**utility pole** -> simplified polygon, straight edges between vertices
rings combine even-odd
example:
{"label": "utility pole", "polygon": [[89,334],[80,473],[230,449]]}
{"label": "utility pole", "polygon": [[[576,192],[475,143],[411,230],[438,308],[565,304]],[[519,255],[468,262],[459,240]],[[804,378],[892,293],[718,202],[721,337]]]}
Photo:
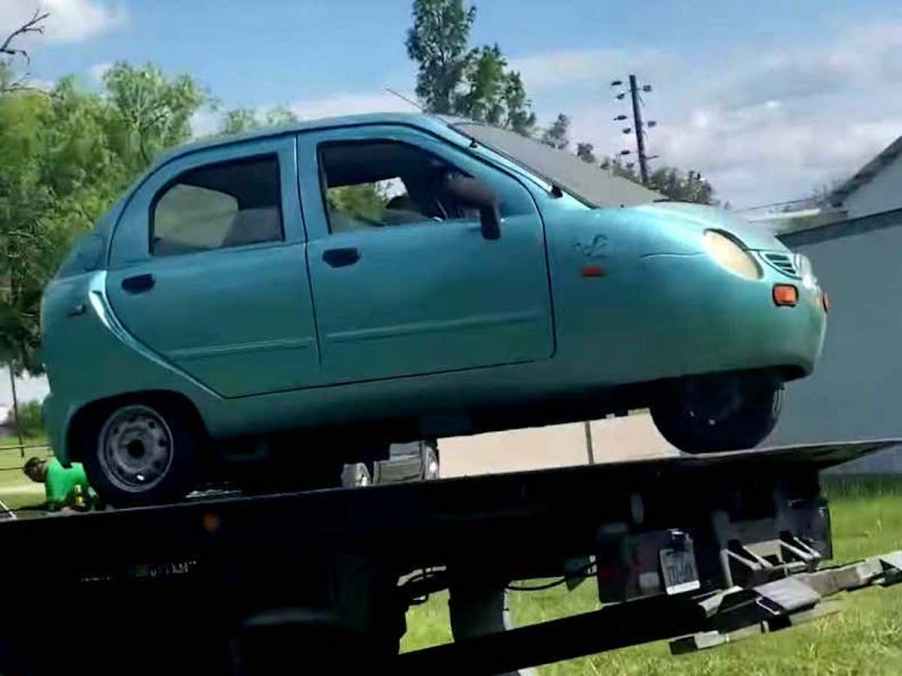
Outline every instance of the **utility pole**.
{"label": "utility pole", "polygon": [[648,183],[647,158],[645,153],[644,134],[644,125],[642,119],[638,90],[637,79],[635,75],[631,73],[629,80],[634,122],[634,128],[637,145],[637,149],[641,180],[644,186]]}
{"label": "utility pole", "polygon": [[[645,129],[657,126],[657,122],[652,120],[646,123],[642,116],[642,104],[640,92],[651,92],[652,88],[650,84],[639,85],[635,74],[629,74],[628,81],[632,107],[633,127],[624,127],[622,130],[624,134],[634,133],[636,140],[636,153],[638,157],[641,183],[648,185],[648,161],[658,156],[647,156],[645,145]],[[628,119],[627,115],[621,114],[614,118],[614,122],[622,122]],[[623,87],[623,80],[615,80],[611,83],[611,87]],[[619,152],[620,157],[629,155],[633,152],[627,149]],[[625,99],[626,93],[622,91],[614,98],[621,100]]]}

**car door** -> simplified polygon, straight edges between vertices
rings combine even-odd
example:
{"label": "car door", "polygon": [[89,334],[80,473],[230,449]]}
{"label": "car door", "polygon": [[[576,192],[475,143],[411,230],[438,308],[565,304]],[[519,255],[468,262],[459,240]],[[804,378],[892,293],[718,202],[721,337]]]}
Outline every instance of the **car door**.
{"label": "car door", "polygon": [[304,255],[305,238],[297,192],[296,140],[292,137],[219,146],[181,156],[159,168],[137,189],[115,230],[106,290],[114,313],[133,337],[153,350],[175,368],[228,398],[306,387],[319,383],[319,363],[312,312],[312,302]]}
{"label": "car door", "polygon": [[[341,129],[301,134],[299,144],[301,173],[308,178],[319,175],[320,181],[304,180],[301,194],[310,238],[307,250],[325,383],[352,382],[537,361],[552,356],[554,342],[543,224],[531,195],[515,178],[424,131],[404,126],[387,125]],[[490,241],[482,236],[478,213],[448,212],[455,205],[427,204],[435,197],[429,186],[445,169],[481,179],[499,194],[502,219],[500,239]]]}

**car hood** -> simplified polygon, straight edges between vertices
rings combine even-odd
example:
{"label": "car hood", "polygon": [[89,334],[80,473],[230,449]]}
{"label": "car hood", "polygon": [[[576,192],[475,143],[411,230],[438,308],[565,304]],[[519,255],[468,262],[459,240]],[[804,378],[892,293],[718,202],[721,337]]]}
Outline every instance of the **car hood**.
{"label": "car hood", "polygon": [[664,221],[673,220],[684,226],[695,226],[702,230],[717,229],[725,231],[735,236],[750,250],[785,250],[786,248],[775,236],[763,228],[756,226],[725,209],[705,205],[677,202],[658,202],[634,207],[636,211],[648,214]]}

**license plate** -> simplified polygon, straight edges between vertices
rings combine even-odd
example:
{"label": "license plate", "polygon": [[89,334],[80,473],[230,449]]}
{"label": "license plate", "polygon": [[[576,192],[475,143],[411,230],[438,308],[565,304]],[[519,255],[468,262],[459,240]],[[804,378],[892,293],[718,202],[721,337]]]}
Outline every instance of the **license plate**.
{"label": "license plate", "polygon": [[660,561],[665,589],[667,594],[671,595],[699,589],[700,585],[699,578],[693,551],[690,547],[682,549],[660,549]]}

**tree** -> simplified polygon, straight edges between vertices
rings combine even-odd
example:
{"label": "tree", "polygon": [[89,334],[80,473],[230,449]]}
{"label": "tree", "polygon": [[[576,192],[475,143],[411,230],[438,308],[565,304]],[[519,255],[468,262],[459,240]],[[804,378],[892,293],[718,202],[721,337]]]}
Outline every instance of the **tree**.
{"label": "tree", "polygon": [[704,204],[719,204],[714,198],[714,189],[708,181],[702,179],[699,173],[691,171],[686,176],[678,169],[674,167],[661,167],[653,172],[649,178],[648,187],[662,193],[671,200]]}
{"label": "tree", "polygon": [[581,142],[577,144],[577,157],[585,162],[593,165],[597,163],[597,159],[594,153],[594,148],[593,144],[586,142]]}
{"label": "tree", "polygon": [[278,106],[268,110],[264,113],[250,108],[239,108],[228,111],[224,114],[218,135],[230,135],[244,133],[260,128],[284,125],[299,121],[294,112],[284,107]]}
{"label": "tree", "polygon": [[42,289],[59,265],[74,237],[87,230],[160,151],[190,137],[190,118],[206,97],[187,75],[169,80],[154,66],[139,68],[119,63],[107,76],[103,93],[80,92],[73,77],[61,79],[49,96],[22,88],[0,95],[0,232],[0,359],[11,363],[15,371],[40,372],[39,346],[39,308]]}
{"label": "tree", "polygon": [[531,105],[528,99],[519,73],[507,71],[508,64],[499,47],[495,45],[472,49],[462,76],[462,92],[453,94],[453,113],[470,119],[513,130],[528,136],[535,123],[535,116],[530,109]]}
{"label": "tree", "polygon": [[476,7],[465,8],[462,0],[414,0],[412,12],[414,24],[408,31],[406,41],[408,56],[418,64],[416,92],[427,110],[432,113],[457,115],[511,129],[527,136],[536,122],[519,72],[509,70],[507,61],[498,45],[469,48],[469,36],[476,17]]}
{"label": "tree", "polygon": [[45,20],[49,17],[49,13],[36,9],[30,20],[10,32],[0,43],[0,94],[29,88],[27,84],[29,72],[16,79],[14,72],[16,61],[24,61],[27,67],[30,63],[30,56],[27,50],[15,46],[19,39],[29,34],[43,34]]}
{"label": "tree", "polygon": [[566,149],[569,145],[569,132],[570,120],[567,115],[560,113],[555,120],[543,133],[541,138],[541,142],[554,148],[561,150]]}
{"label": "tree", "polygon": [[161,150],[183,142],[190,138],[191,132],[190,120],[193,114],[208,101],[208,96],[189,75],[181,75],[170,79],[154,64],[136,67],[124,62],[118,62],[105,72],[103,80],[108,100],[118,114],[117,121],[122,123],[123,141],[137,149],[137,169],[144,169]]}
{"label": "tree", "polygon": [[461,0],[415,0],[412,9],[414,24],[408,31],[405,43],[409,58],[418,63],[416,94],[431,112],[442,114],[453,114],[454,95],[471,60],[471,54],[468,49],[469,34],[476,17],[476,7],[465,8]]}
{"label": "tree", "polygon": [[641,183],[641,180],[636,172],[633,163],[625,164],[618,158],[605,157],[600,166],[602,170],[607,171],[613,175],[628,179],[636,183]]}

